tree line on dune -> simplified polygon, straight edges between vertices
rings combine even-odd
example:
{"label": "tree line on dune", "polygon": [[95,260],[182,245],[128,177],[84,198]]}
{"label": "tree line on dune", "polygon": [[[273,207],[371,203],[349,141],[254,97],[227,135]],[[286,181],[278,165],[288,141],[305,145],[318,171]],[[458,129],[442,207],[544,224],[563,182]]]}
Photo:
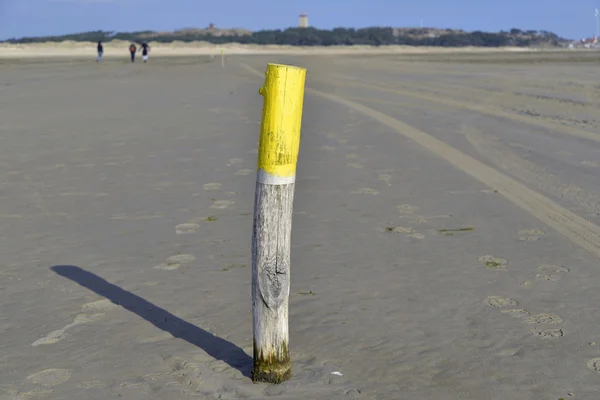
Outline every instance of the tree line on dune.
{"label": "tree line on dune", "polygon": [[508,46],[527,47],[543,45],[559,46],[567,41],[553,33],[545,31],[524,31],[516,29],[494,33],[478,31],[469,32],[450,30],[441,30],[425,28],[398,29],[384,27],[358,28],[337,28],[330,30],[311,28],[290,28],[283,30],[263,30],[245,34],[217,34],[205,30],[159,33],[151,31],[131,32],[118,32],[96,31],[58,36],[28,37],[9,39],[4,43],[25,44],[30,43],[71,41],[90,42],[120,40],[134,42],[152,41],[161,43],[202,41],[218,44],[234,43],[264,45],[321,46],[350,45],[369,45],[374,46],[395,45],[457,47],[469,46],[484,47],[501,47]]}

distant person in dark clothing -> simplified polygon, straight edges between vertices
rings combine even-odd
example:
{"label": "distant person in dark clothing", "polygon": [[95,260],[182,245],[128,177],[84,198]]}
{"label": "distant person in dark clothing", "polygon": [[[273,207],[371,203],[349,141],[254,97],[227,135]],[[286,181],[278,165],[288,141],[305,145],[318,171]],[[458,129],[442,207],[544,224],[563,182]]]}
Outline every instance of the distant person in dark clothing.
{"label": "distant person in dark clothing", "polygon": [[150,48],[150,46],[146,43],[145,42],[141,44],[142,50],[142,52],[143,62],[146,63],[148,59],[148,55]]}
{"label": "distant person in dark clothing", "polygon": [[132,43],[129,48],[129,49],[131,56],[131,61],[132,63],[135,62],[135,55],[137,51],[137,47]]}
{"label": "distant person in dark clothing", "polygon": [[97,62],[101,62],[102,61],[103,53],[103,46],[100,40],[97,45],[97,47],[98,57]]}

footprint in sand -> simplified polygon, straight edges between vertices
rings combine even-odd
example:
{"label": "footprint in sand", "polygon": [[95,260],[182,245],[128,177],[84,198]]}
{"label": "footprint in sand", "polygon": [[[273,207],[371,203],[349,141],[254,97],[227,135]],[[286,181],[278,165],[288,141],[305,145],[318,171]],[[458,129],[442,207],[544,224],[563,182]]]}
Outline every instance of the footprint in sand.
{"label": "footprint in sand", "polygon": [[179,268],[184,265],[188,264],[194,261],[195,257],[189,254],[179,254],[181,255],[176,255],[168,258],[166,263],[160,264],[154,267],[155,269],[164,270],[175,270]]}
{"label": "footprint in sand", "polygon": [[119,306],[111,301],[107,299],[100,300],[84,304],[82,307],[82,311],[87,312],[106,312]]}
{"label": "footprint in sand", "polygon": [[528,324],[564,324],[564,319],[559,316],[551,314],[542,313],[540,314],[532,315],[524,321]]}
{"label": "footprint in sand", "polygon": [[378,190],[371,188],[362,188],[355,192],[352,193],[359,194],[363,194],[378,195],[380,192]]}
{"label": "footprint in sand", "polygon": [[42,345],[54,344],[62,340],[67,337],[67,330],[73,327],[89,323],[97,320],[104,316],[106,311],[107,311],[118,306],[109,300],[105,299],[85,304],[82,307],[82,311],[86,313],[95,313],[93,314],[80,314],[76,315],[72,323],[68,324],[62,328],[51,332],[48,335],[33,342],[31,346],[36,347]]}
{"label": "footprint in sand", "polygon": [[244,176],[252,174],[255,171],[248,169],[240,169],[234,173],[234,175],[239,176]]}
{"label": "footprint in sand", "polygon": [[588,368],[596,372],[600,373],[600,358],[594,358],[596,359],[589,360],[587,364]]}
{"label": "footprint in sand", "polygon": [[422,216],[418,215],[402,215],[404,216],[399,216],[399,218],[405,220],[407,223],[416,225],[420,225],[428,223],[428,219]]}
{"label": "footprint in sand", "polygon": [[185,224],[180,224],[176,226],[176,234],[178,235],[191,234],[196,233],[197,229],[199,229],[200,225],[196,223],[183,223]]}
{"label": "footprint in sand", "polygon": [[[549,325],[564,324],[564,319],[559,316],[551,314],[544,314],[546,313],[531,315],[527,310],[521,309],[511,309],[509,310],[502,310],[501,312],[518,319],[524,320],[525,323],[531,325],[542,324]],[[544,329],[535,327],[529,331],[534,335],[542,339],[552,339],[564,336],[563,330],[559,328]]]}
{"label": "footprint in sand", "polygon": [[542,280],[553,281],[557,281],[561,279],[563,274],[569,272],[569,269],[563,266],[553,265],[542,265],[537,268],[538,273],[536,275],[536,279]]}
{"label": "footprint in sand", "polygon": [[562,329],[555,328],[549,329],[535,329],[535,328],[531,330],[532,334],[541,338],[542,339],[553,339],[558,338],[564,336],[564,333]]}
{"label": "footprint in sand", "polygon": [[62,329],[56,330],[51,332],[46,336],[35,341],[32,344],[33,348],[41,345],[54,344],[64,339],[67,335],[66,330],[76,325],[74,324],[68,324]]}
{"label": "footprint in sand", "polygon": [[411,228],[399,226],[395,226],[397,227],[387,227],[386,230],[391,232],[398,233],[402,233],[406,234],[413,233],[413,231]]}
{"label": "footprint in sand", "polygon": [[484,255],[486,256],[479,257],[479,261],[487,268],[489,269],[506,271],[507,270],[508,260],[496,257],[489,255]]}
{"label": "footprint in sand", "polygon": [[347,167],[358,169],[363,168],[365,167],[361,164],[357,163],[347,163]]}
{"label": "footprint in sand", "polygon": [[497,354],[500,356],[505,357],[509,357],[514,356],[522,349],[518,348],[507,348],[509,349],[504,349],[498,352]]}
{"label": "footprint in sand", "polygon": [[350,160],[354,160],[358,159],[358,156],[355,154],[347,154],[345,157]]}
{"label": "footprint in sand", "polygon": [[210,208],[219,209],[223,209],[227,208],[232,205],[236,203],[235,202],[230,200],[216,200],[210,207]]}
{"label": "footprint in sand", "polygon": [[423,234],[416,232],[411,228],[407,227],[397,226],[395,227],[386,227],[386,231],[397,233],[401,233],[413,238],[420,239],[424,239],[425,237]]}
{"label": "footprint in sand", "polygon": [[62,384],[66,382],[71,378],[72,374],[71,370],[65,369],[47,369],[31,375],[26,378],[25,381],[27,383],[48,388],[57,386]]}
{"label": "footprint in sand", "polygon": [[222,185],[219,183],[206,183],[208,184],[204,184],[203,187],[206,190],[216,190],[220,189]]}
{"label": "footprint in sand", "polygon": [[546,233],[545,232],[540,230],[534,229],[525,229],[518,232],[519,236],[519,240],[524,241],[534,241],[539,240],[541,236],[542,236]]}
{"label": "footprint in sand", "polygon": [[189,387],[194,391],[198,391],[204,384],[204,380],[202,379],[203,365],[197,363],[193,363],[178,357],[172,357],[164,360],[164,362],[171,371],[171,375],[179,384],[183,384]]}
{"label": "footprint in sand", "polygon": [[418,209],[418,207],[408,204],[401,204],[397,206],[398,212],[401,214],[411,214],[415,213]]}
{"label": "footprint in sand", "polygon": [[600,166],[597,162],[591,161],[582,161],[581,164],[586,166],[593,167],[598,167]]}
{"label": "footprint in sand", "polygon": [[485,300],[485,304],[492,307],[496,308],[500,308],[511,307],[515,306],[519,303],[517,301],[510,298],[506,298],[498,296],[488,296]]}

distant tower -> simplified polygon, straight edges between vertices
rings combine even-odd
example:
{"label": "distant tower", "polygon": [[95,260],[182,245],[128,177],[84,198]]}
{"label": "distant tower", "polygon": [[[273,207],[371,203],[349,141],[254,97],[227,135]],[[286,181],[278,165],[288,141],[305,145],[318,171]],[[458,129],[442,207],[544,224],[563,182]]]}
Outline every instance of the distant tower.
{"label": "distant tower", "polygon": [[304,12],[300,14],[299,19],[299,27],[302,28],[308,28],[308,17]]}

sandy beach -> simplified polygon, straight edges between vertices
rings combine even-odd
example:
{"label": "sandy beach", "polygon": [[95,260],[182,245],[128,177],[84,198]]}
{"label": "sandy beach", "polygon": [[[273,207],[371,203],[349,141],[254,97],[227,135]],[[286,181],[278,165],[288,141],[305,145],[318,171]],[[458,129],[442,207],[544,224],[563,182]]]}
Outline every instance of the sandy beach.
{"label": "sandy beach", "polygon": [[[106,46],[106,60],[98,65],[93,47],[0,46],[0,165],[2,169],[0,200],[0,333],[0,399],[309,399],[520,400],[597,399],[600,382],[600,290],[600,119],[599,52],[509,52],[397,50],[347,50],[350,54],[299,54],[300,49],[268,55],[227,48],[224,65],[204,47],[155,48],[148,64],[128,62],[126,48]],[[291,380],[279,385],[252,384],[249,374],[252,362],[251,239],[258,135],[262,108],[261,75],[269,61],[307,67],[307,84],[293,218],[290,311]]]}
{"label": "sandy beach", "polygon": [[[455,48],[396,46],[379,46],[381,47],[355,45],[351,46],[331,46],[327,47],[275,45],[246,45],[235,43],[230,43],[219,45],[206,42],[183,42],[175,41],[170,43],[149,42],[152,52],[152,57],[165,57],[211,55],[219,55],[223,53],[229,55],[275,55],[279,54],[298,55],[326,55],[333,54],[337,55],[362,54],[419,54],[469,52],[473,53],[522,52],[529,51],[525,48],[509,47],[500,49],[471,47]],[[96,55],[96,43],[64,41],[55,43],[16,44],[0,43],[0,58],[25,58],[56,57],[84,58]],[[122,57],[127,54],[130,42],[115,40],[104,44],[104,56],[108,58]]]}

